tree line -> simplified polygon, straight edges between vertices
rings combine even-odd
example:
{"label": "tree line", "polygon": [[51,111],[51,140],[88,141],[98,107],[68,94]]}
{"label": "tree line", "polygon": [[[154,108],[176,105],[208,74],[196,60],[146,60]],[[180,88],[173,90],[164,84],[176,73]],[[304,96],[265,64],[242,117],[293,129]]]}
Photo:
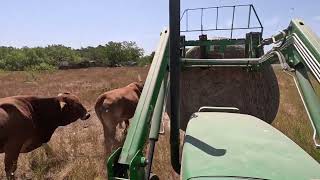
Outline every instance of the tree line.
{"label": "tree line", "polygon": [[136,43],[131,41],[117,42],[110,41],[106,44],[95,47],[90,47],[75,49],[61,45],[50,45],[46,47],[36,47],[32,48],[26,47],[20,48],[0,46],[0,69],[11,71],[34,70],[47,70],[56,69],[62,66],[72,66],[91,63],[95,66],[108,66],[112,67],[122,65],[145,65],[151,63],[154,53],[148,55],[144,55],[144,51]]}

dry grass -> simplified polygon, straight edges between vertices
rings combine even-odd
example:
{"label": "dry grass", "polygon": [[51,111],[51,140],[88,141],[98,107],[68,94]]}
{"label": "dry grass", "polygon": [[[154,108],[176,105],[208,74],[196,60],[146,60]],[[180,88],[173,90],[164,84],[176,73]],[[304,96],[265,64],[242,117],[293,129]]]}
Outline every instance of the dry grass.
{"label": "dry grass", "polygon": [[[105,179],[105,159],[103,149],[103,136],[102,127],[93,112],[89,121],[79,121],[63,128],[58,128],[54,134],[48,146],[42,147],[28,154],[21,154],[19,160],[17,173],[18,179]],[[137,75],[141,74],[142,78],[145,78],[148,70],[147,68],[90,68],[86,69],[61,71],[42,73],[12,72],[0,72],[0,78],[2,87],[0,91],[0,97],[4,97],[21,94],[27,94],[53,96],[61,92],[68,91],[74,93],[80,97],[87,108],[91,109],[98,95],[105,91],[122,86],[137,80]],[[312,133],[310,124],[304,111],[302,103],[296,90],[291,77],[278,70],[276,73],[279,83],[281,95],[281,104],[276,118],[272,124],[292,139],[316,159],[320,162],[320,153],[314,148],[311,137]],[[169,136],[161,136],[159,142],[156,147],[156,154],[154,161],[153,171],[160,176],[161,179],[177,179],[178,177],[172,170],[170,165]],[[3,163],[3,153],[0,157],[0,179],[4,178]]]}
{"label": "dry grass", "polygon": [[[91,119],[84,121],[78,121],[65,127],[61,127],[56,130],[47,147],[41,147],[28,154],[21,154],[19,158],[17,174],[18,179],[73,179],[77,180],[98,179],[105,179],[105,159],[103,147],[103,130],[93,110]],[[92,109],[96,99],[102,92],[129,84],[131,82],[138,80],[138,74],[145,79],[148,69],[146,68],[91,68],[85,69],[60,71],[39,73],[23,72],[0,72],[0,79],[2,87],[0,91],[0,98],[2,97],[25,94],[34,95],[54,96],[61,92],[71,92],[79,96],[83,103],[88,109]],[[3,154],[0,154],[0,179],[4,179]]]}
{"label": "dry grass", "polygon": [[[276,74],[280,90],[280,104],[278,112],[276,117],[272,124],[275,127],[285,134],[296,143],[300,146],[307,152],[315,159],[320,163],[320,151],[315,148],[312,138],[313,132],[312,127],[309,120],[298,92],[295,85],[293,78],[284,72],[280,70],[276,70]],[[314,84],[315,88],[319,93],[319,85]]]}

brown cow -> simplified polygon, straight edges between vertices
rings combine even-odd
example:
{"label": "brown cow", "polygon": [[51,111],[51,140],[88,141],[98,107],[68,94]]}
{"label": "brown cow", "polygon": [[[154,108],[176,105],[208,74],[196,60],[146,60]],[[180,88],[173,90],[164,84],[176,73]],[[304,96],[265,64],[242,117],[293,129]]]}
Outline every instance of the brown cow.
{"label": "brown cow", "polygon": [[[126,130],[129,124],[129,119],[133,117],[138,102],[143,88],[143,82],[134,82],[125,87],[109,91],[99,96],[96,102],[95,106],[95,110],[97,115],[103,126],[105,142],[106,151],[107,155],[111,153],[112,150],[118,148],[123,142],[124,138],[124,134],[126,134]],[[124,126],[125,126],[121,133],[117,127]]]}
{"label": "brown cow", "polygon": [[14,173],[17,168],[17,162],[19,153],[27,153],[39,147],[44,143],[48,142],[57,127],[67,125],[79,119],[85,120],[89,118],[90,115],[81,103],[77,97],[69,93],[58,94],[58,97],[47,97],[25,96],[14,96],[0,99],[0,153],[5,153],[5,161],[4,159],[6,175],[8,179],[14,179]]}

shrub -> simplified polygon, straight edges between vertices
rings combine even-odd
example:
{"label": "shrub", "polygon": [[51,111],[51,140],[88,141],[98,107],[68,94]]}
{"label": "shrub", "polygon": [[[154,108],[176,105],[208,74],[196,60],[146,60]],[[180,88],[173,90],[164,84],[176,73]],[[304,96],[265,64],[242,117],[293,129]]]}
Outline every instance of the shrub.
{"label": "shrub", "polygon": [[[143,57],[143,49],[137,46],[135,42],[128,41],[120,42],[115,42],[110,41],[104,46],[100,45],[96,47],[90,47],[78,49],[74,49],[61,45],[51,45],[43,48],[43,47],[28,48],[28,47],[19,48],[7,47],[0,47],[0,69],[4,70],[13,71],[31,70],[34,71],[50,70],[54,69],[59,66],[59,64],[66,62],[70,64],[74,64],[77,65],[83,63],[83,62],[94,61],[96,65],[111,66],[115,66],[119,64],[132,64],[132,62],[137,63],[142,59],[145,59],[150,56]],[[140,62],[146,63],[149,61],[144,60]]]}
{"label": "shrub", "polygon": [[37,65],[33,65],[25,68],[24,70],[29,71],[52,71],[57,69],[57,67],[46,63],[44,62],[41,63]]}

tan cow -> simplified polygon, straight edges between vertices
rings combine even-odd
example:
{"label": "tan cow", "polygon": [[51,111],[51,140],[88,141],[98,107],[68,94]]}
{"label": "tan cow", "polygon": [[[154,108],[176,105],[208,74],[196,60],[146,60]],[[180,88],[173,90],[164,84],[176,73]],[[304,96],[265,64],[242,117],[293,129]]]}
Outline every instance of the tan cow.
{"label": "tan cow", "polygon": [[48,142],[57,127],[67,125],[79,119],[85,120],[89,118],[90,115],[81,103],[77,97],[69,93],[63,93],[65,94],[60,94],[56,97],[19,96],[8,97],[0,99],[0,153],[5,153],[5,157],[4,161],[5,165],[5,171],[8,179],[14,179],[14,173],[17,168],[17,162],[19,153],[27,153],[39,147],[44,143]]}
{"label": "tan cow", "polygon": [[143,82],[134,82],[122,88],[116,89],[106,92],[99,96],[96,102],[95,107],[95,111],[97,115],[103,126],[105,142],[106,152],[108,156],[114,148],[115,149],[122,145],[124,140],[124,136],[129,125],[129,119],[133,117],[137,105],[143,88]]}

